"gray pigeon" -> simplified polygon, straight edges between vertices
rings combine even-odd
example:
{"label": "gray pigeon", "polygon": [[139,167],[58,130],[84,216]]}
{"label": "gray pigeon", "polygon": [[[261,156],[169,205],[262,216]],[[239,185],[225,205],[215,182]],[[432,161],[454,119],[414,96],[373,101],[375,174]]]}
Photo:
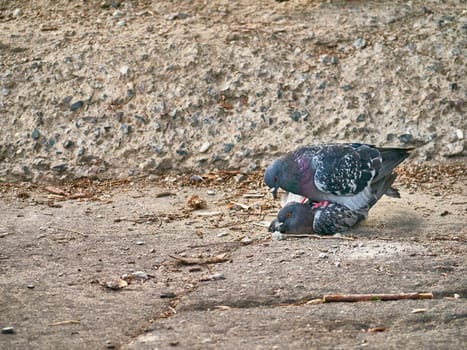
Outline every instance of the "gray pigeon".
{"label": "gray pigeon", "polygon": [[[413,148],[378,148],[371,145],[355,143],[351,144],[327,144],[304,147],[275,160],[266,170],[264,180],[276,199],[278,188],[306,197],[311,201],[325,206],[330,203],[343,205],[352,210],[357,210],[371,207],[378,199],[376,193],[384,186],[388,177],[392,176],[394,168],[409,156]],[[391,195],[391,189],[387,187],[388,195]]]}
{"label": "gray pigeon", "polygon": [[[394,191],[393,196],[398,197],[400,193],[390,187],[396,178],[396,174],[392,173],[379,183],[374,184],[370,191],[374,195],[374,199],[369,204],[369,205],[359,209],[353,210],[343,205],[335,203],[331,203],[326,206],[317,206],[310,202],[307,203],[290,201],[279,212],[276,219],[273,220],[269,228],[270,232],[278,231],[285,234],[310,234],[314,233],[323,234],[333,234],[351,229],[353,227],[368,217],[368,211],[379,199],[382,195],[388,192],[388,190]],[[291,200],[300,199],[291,195]]]}
{"label": "gray pigeon", "polygon": [[297,202],[290,202],[280,210],[276,219],[274,219],[269,227],[269,232],[273,232],[277,231],[284,234],[311,234],[315,233],[320,234],[327,235],[349,230],[363,220],[367,218],[368,211],[366,208],[354,211],[342,205],[332,203],[325,207],[314,208],[309,204],[305,204]]}

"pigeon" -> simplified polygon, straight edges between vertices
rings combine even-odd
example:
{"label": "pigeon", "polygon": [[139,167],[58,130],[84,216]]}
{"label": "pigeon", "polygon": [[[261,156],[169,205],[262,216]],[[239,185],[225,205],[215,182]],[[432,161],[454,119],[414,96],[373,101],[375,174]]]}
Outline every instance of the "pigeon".
{"label": "pigeon", "polygon": [[367,218],[368,213],[368,209],[364,208],[359,210],[351,210],[345,206],[339,204],[331,203],[326,207],[319,207],[315,208],[311,205],[307,203],[294,202],[290,202],[280,210],[276,219],[273,220],[269,227],[269,232],[279,232],[285,234],[315,234],[329,235],[348,230]]}
{"label": "pigeon", "polygon": [[[315,203],[315,208],[321,205],[325,206],[330,203],[343,205],[352,210],[357,210],[374,205],[377,198],[376,192],[385,185],[387,178],[392,176],[394,168],[409,156],[413,148],[380,148],[366,144],[354,143],[350,144],[332,144],[314,145],[300,148],[295,151],[275,160],[265,171],[264,180],[276,199],[278,188],[300,195]],[[393,195],[392,188],[387,188],[388,195]]]}
{"label": "pigeon", "polygon": [[277,231],[284,234],[310,234],[314,233],[327,235],[349,230],[368,217],[368,212],[375,203],[385,194],[390,190],[395,192],[392,194],[397,197],[400,193],[390,187],[396,178],[396,174],[392,173],[384,179],[382,183],[377,182],[371,190],[374,195],[374,199],[366,206],[359,209],[353,210],[343,205],[335,203],[330,203],[326,206],[316,206],[307,199],[305,203],[301,197],[294,195],[289,195],[283,199],[287,202],[279,212],[276,219],[273,220],[269,227],[269,231],[273,232]]}

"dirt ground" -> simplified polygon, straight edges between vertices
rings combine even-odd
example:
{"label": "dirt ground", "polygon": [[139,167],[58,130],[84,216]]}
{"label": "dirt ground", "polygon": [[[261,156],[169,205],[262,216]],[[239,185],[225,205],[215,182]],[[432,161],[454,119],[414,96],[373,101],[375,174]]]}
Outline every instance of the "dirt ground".
{"label": "dirt ground", "polygon": [[[1,349],[92,349],[105,348],[138,349],[207,349],[364,348],[418,349],[423,348],[461,349],[466,346],[467,286],[466,268],[467,234],[465,179],[458,169],[457,176],[439,174],[429,183],[412,181],[411,174],[400,175],[402,199],[384,198],[374,207],[365,223],[344,235],[321,239],[313,237],[273,241],[266,228],[279,208],[261,184],[261,174],[248,176],[237,185],[233,173],[207,174],[202,184],[190,184],[189,176],[163,177],[153,181],[114,181],[56,186],[22,184],[1,186],[0,210],[2,217],[0,228],[0,327],[13,327],[14,334],[0,334]],[[433,293],[433,299],[315,304],[312,300],[334,293],[403,293]],[[188,203],[194,194],[206,201],[206,208],[192,210]]]}
{"label": "dirt ground", "polygon": [[[467,349],[467,251],[466,152],[466,56],[467,14],[464,1],[293,0],[139,1],[0,0],[0,330],[0,349],[310,349],[394,349]],[[266,229],[279,208],[262,184],[262,171],[274,158],[301,145],[325,142],[363,142],[384,146],[416,147],[415,155],[402,166],[398,182],[402,199],[383,198],[371,211],[366,223],[339,237],[313,237],[273,240]],[[340,293],[416,293],[433,293],[432,299],[338,303],[318,303],[324,295]]]}

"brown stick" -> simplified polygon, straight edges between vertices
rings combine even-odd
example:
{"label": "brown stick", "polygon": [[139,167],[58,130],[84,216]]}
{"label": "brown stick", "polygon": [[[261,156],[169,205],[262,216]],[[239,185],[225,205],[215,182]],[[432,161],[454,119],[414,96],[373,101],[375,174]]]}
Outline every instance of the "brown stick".
{"label": "brown stick", "polygon": [[50,324],[48,325],[51,326],[56,326],[72,324],[80,324],[80,321],[78,320],[67,320],[63,321]]}
{"label": "brown stick", "polygon": [[194,265],[213,264],[225,262],[230,260],[230,257],[226,254],[228,253],[224,253],[219,255],[211,257],[203,258],[186,258],[169,255],[170,258],[176,259],[176,260],[179,264],[186,265]]}
{"label": "brown stick", "polygon": [[324,302],[347,302],[370,301],[388,301],[392,300],[415,299],[433,299],[433,293],[396,293],[394,294],[336,294],[326,295],[322,298]]}

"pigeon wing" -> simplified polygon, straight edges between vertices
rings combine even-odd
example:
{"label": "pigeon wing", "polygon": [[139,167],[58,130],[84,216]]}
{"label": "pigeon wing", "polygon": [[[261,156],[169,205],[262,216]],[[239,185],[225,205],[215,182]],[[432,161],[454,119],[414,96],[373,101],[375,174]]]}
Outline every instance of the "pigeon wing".
{"label": "pigeon wing", "polygon": [[316,209],[313,225],[313,231],[319,234],[333,234],[351,229],[353,227],[366,218],[368,213],[368,208],[364,208],[357,210],[352,210],[342,205],[336,204],[330,204],[329,207]]}
{"label": "pigeon wing", "polygon": [[337,144],[322,147],[313,158],[313,165],[316,170],[314,176],[314,181],[316,188],[322,192],[340,196],[351,196],[359,193],[369,186],[376,175],[381,164],[381,155],[377,149],[369,145],[353,144]]}

